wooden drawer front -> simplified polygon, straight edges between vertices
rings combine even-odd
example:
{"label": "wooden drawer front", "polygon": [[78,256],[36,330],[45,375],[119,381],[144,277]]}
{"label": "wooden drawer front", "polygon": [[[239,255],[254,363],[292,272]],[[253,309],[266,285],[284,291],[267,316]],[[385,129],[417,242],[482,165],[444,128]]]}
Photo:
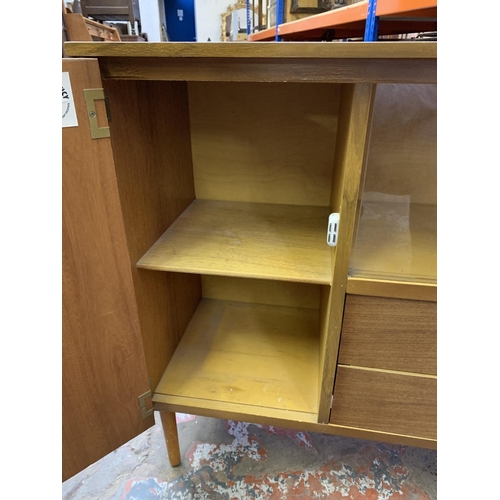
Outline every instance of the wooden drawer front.
{"label": "wooden drawer front", "polygon": [[437,310],[435,302],[409,300],[351,295],[347,295],[345,307],[339,356],[340,364],[436,375],[437,371],[437,347],[436,322]]}
{"label": "wooden drawer front", "polygon": [[339,366],[336,378],[332,410],[329,423],[347,426],[432,439],[437,439],[437,378],[383,372]]}

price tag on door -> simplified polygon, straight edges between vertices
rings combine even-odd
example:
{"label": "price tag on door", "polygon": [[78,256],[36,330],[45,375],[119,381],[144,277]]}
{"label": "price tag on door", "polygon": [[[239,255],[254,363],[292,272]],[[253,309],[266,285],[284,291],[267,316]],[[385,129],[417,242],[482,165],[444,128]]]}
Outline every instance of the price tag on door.
{"label": "price tag on door", "polygon": [[62,72],[62,127],[74,127],[78,126],[77,116],[76,113],[70,79],[68,72]]}

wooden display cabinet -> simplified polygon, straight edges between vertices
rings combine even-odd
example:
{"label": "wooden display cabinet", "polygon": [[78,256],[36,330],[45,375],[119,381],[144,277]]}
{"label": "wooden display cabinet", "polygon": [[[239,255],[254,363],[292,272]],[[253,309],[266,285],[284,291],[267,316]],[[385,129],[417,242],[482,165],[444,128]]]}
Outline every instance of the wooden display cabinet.
{"label": "wooden display cabinet", "polygon": [[[63,70],[70,73],[79,126],[63,130],[64,257],[63,406],[64,478],[72,475],[153,424],[151,403],[161,415],[172,465],[180,461],[175,420],[176,411],[436,448],[436,153],[436,43],[393,43],[130,44],[67,43]],[[337,246],[327,246],[328,214],[340,213]],[[88,90],[102,87],[108,103],[107,114],[102,99],[94,102]]]}

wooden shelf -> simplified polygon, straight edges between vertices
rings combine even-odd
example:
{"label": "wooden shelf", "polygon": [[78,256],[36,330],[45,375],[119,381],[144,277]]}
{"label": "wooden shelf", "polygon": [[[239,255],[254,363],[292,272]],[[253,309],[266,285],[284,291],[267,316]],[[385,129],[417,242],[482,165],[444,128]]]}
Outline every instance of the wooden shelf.
{"label": "wooden shelf", "polygon": [[437,265],[437,244],[436,205],[408,204],[370,201],[369,203],[364,203],[353,253],[350,260],[349,274],[354,277],[377,278],[427,282],[436,283]]}
{"label": "wooden shelf", "polygon": [[318,410],[319,356],[319,311],[310,309],[265,305],[202,299],[163,376],[155,391],[155,400],[163,403],[180,405],[187,408],[215,408],[221,410],[231,410],[234,405],[245,405],[245,413],[250,415],[254,413],[278,416],[291,411],[306,414],[302,418],[313,421]]}
{"label": "wooden shelf", "polygon": [[266,279],[330,285],[332,277],[330,248],[325,241],[329,208],[319,207],[195,200],[137,263],[138,268],[154,270]]}

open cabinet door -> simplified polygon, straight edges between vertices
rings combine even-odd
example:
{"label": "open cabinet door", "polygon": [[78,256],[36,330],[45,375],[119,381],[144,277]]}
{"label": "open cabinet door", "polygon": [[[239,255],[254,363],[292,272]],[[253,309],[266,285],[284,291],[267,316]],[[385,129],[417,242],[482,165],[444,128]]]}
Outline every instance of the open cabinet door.
{"label": "open cabinet door", "polygon": [[[141,411],[137,398],[149,390],[149,386],[118,191],[110,139],[106,131],[107,123],[104,101],[97,99],[95,111],[87,109],[84,89],[102,89],[97,59],[63,59],[63,73],[69,73],[70,88],[63,88],[63,112],[71,119],[71,98],[74,98],[77,126],[62,127],[63,232],[63,350],[62,357],[63,407],[62,424],[63,457],[62,477],[66,480],[153,425],[154,419],[150,412]],[[102,136],[93,140],[89,124],[97,119],[99,130],[93,135]]]}

